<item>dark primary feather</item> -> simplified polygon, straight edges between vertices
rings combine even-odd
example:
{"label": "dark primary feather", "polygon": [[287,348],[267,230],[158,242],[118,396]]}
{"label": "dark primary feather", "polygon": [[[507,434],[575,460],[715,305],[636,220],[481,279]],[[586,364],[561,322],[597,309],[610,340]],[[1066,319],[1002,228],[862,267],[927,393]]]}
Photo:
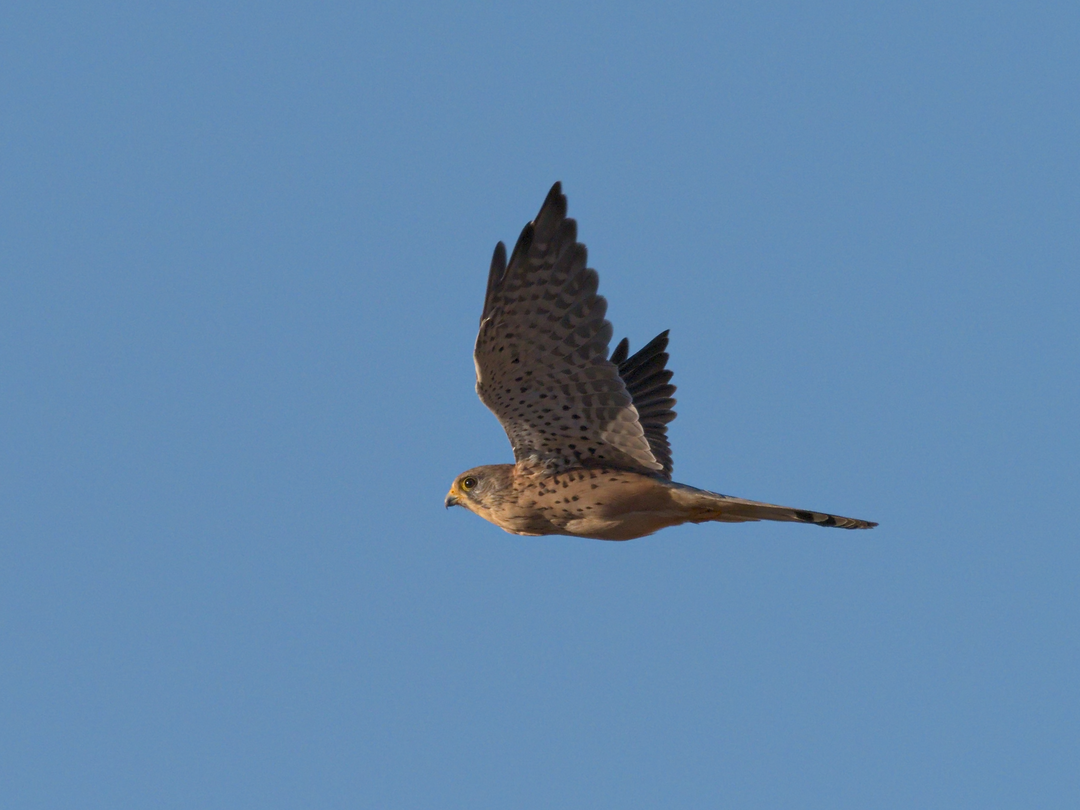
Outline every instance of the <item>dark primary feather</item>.
{"label": "dark primary feather", "polygon": [[663,466],[663,475],[670,480],[673,467],[670,445],[667,435],[667,424],[676,418],[676,412],[671,409],[677,401],[672,397],[677,388],[669,383],[674,373],[665,367],[669,357],[667,350],[669,330],[664,331],[628,359],[629,339],[623,338],[610,357],[610,361],[615,364],[631,396],[653,455]]}

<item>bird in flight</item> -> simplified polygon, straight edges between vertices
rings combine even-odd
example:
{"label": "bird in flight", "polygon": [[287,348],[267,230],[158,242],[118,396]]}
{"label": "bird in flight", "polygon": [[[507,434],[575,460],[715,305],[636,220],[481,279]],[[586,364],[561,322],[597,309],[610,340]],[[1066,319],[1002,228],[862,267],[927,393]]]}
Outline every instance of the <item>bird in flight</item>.
{"label": "bird in flight", "polygon": [[516,463],[479,466],[456,476],[444,505],[461,506],[515,535],[562,535],[609,540],[629,540],[687,522],[787,521],[850,529],[872,529],[874,522],[731,497],[673,482],[671,452],[665,428],[675,417],[671,370],[666,370],[668,331],[662,333],[631,357],[625,337],[609,357],[612,326],[606,319],[606,300],[597,294],[598,274],[587,266],[586,246],[577,241],[576,221],[567,217],[567,200],[555,182],[534,221],[525,226],[510,257],[501,241],[494,250],[474,354],[477,394],[503,425],[513,449]]}

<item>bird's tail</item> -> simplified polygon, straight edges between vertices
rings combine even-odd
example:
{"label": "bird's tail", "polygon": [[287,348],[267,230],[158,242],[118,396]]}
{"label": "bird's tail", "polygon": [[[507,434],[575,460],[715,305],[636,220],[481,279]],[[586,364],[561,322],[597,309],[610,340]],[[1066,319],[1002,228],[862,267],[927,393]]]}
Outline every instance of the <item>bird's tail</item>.
{"label": "bird's tail", "polygon": [[877,526],[875,522],[731,497],[682,485],[677,485],[673,496],[689,508],[692,515],[688,521],[696,523],[712,521],[725,522],[743,522],[764,520],[805,523],[826,527],[834,527],[848,529],[868,529]]}

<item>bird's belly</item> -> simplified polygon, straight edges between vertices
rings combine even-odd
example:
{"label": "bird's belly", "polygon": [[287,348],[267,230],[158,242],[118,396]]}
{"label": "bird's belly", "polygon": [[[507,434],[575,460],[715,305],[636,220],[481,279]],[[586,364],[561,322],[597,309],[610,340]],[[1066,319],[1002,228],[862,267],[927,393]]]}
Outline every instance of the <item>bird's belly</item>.
{"label": "bird's belly", "polygon": [[615,518],[591,517],[568,521],[563,528],[567,534],[587,538],[617,541],[624,541],[649,535],[661,529],[685,522],[685,517],[669,513],[653,512],[627,512]]}

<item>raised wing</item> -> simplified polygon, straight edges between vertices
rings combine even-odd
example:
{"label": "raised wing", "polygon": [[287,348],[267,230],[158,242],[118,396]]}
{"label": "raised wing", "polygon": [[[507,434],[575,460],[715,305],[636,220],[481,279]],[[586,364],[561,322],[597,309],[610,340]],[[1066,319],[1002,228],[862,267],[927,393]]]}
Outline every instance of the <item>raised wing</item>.
{"label": "raised wing", "polygon": [[610,465],[651,474],[663,474],[664,465],[652,452],[631,397],[615,365],[607,359],[612,329],[606,318],[606,300],[597,294],[598,275],[587,267],[586,247],[576,240],[576,222],[566,217],[566,199],[558,182],[552,188],[535,220],[524,228],[507,265],[505,247],[499,242],[492,260],[481,323],[474,352],[479,398],[493,411],[508,434],[517,461],[530,460],[555,470],[584,466]]}

